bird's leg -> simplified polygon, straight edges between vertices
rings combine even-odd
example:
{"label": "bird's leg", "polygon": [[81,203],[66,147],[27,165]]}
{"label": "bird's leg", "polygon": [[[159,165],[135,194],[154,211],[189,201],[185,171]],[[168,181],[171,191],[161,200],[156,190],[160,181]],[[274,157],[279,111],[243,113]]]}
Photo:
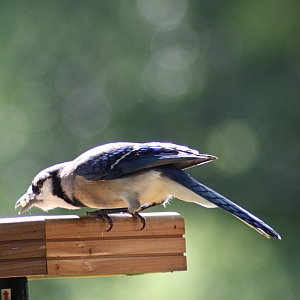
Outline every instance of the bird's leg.
{"label": "bird's leg", "polygon": [[142,205],[139,211],[140,212],[152,207],[162,204],[160,203],[153,202],[151,203]]}

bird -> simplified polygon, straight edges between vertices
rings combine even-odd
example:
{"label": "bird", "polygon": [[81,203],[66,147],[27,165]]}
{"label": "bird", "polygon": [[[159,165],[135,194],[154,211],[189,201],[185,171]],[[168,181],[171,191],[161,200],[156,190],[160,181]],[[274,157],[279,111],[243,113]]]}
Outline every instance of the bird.
{"label": "bird", "polygon": [[114,212],[127,212],[140,219],[143,223],[142,230],[145,226],[145,218],[138,213],[155,205],[165,205],[174,197],[184,201],[198,204],[207,208],[220,207],[245,223],[267,238],[273,237],[277,239],[281,239],[280,235],[268,225],[254,215],[225,197],[196,180],[183,170],[216,160],[216,156],[200,153],[196,150],[183,145],[179,145],[168,142],[149,142],[145,143],[123,142],[113,142],[97,146],[83,153],[73,160],[53,165],[39,172],[34,178],[26,193],[16,202],[15,209],[20,208],[20,214],[34,207],[47,211],[58,207],[68,209],[92,208],[97,210],[93,212],[87,212],[88,215],[107,220],[112,228],[113,220],[107,215]]}

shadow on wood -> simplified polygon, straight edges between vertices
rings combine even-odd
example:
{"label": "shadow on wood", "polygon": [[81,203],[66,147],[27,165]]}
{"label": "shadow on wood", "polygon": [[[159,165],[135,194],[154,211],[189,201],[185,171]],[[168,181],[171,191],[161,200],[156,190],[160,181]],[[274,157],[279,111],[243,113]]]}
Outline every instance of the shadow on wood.
{"label": "shadow on wood", "polygon": [[141,231],[141,221],[128,214],[114,214],[110,215],[114,221],[114,225],[111,231],[105,231],[110,227],[106,221],[98,221],[91,217],[81,217],[72,215],[56,216],[38,216],[7,218],[0,219],[0,277],[25,276],[29,277],[41,276],[45,277],[76,276],[114,275],[182,271],[186,269],[184,229],[184,220],[178,213],[143,213],[146,220],[146,227]]}

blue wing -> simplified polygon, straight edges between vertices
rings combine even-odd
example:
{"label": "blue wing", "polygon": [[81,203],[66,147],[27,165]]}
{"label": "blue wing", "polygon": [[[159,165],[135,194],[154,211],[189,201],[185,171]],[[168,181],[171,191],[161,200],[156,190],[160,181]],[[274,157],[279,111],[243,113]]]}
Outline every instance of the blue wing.
{"label": "blue wing", "polygon": [[152,143],[111,143],[96,147],[84,153],[74,160],[74,174],[81,176],[90,181],[110,179],[118,178],[128,174],[146,169],[169,164],[172,164],[180,169],[184,169],[216,159],[213,155],[201,154],[197,151],[184,146],[168,143],[150,142]]}

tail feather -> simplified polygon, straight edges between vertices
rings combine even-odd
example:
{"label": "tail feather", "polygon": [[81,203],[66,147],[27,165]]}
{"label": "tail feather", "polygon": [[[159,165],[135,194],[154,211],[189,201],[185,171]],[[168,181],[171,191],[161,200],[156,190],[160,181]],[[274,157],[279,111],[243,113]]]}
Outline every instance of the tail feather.
{"label": "tail feather", "polygon": [[178,169],[173,166],[162,167],[160,171],[164,174],[164,175],[188,189],[194,193],[227,211],[254,229],[261,234],[268,238],[273,237],[279,239],[281,239],[280,235],[268,225],[258,218],[246,210],[215,191],[204,185],[200,183],[183,171]]}

